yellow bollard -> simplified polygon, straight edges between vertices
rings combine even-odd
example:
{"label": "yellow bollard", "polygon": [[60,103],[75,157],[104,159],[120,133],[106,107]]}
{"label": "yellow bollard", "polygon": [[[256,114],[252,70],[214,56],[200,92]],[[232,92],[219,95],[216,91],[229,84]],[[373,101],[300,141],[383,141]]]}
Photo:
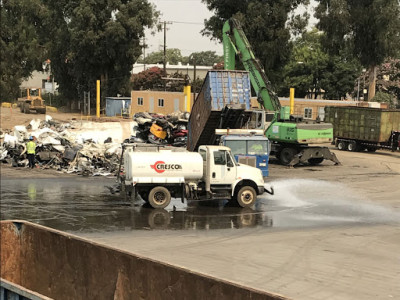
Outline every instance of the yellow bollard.
{"label": "yellow bollard", "polygon": [[290,114],[293,115],[294,113],[294,95],[295,90],[294,88],[290,88]]}

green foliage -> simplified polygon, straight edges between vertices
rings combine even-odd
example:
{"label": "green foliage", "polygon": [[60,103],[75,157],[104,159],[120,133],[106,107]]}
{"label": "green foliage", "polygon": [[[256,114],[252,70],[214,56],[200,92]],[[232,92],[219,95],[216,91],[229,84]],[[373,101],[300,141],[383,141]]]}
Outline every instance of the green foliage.
{"label": "green foliage", "polygon": [[[164,52],[163,50],[161,51],[153,52],[146,56],[145,59],[141,58],[138,61],[138,63],[155,64],[162,64],[164,60]],[[170,63],[171,64],[178,64],[178,62],[180,62],[184,63],[184,58],[182,55],[180,50],[175,48],[170,48],[172,49],[166,49],[166,62]]]}
{"label": "green foliage", "polygon": [[388,59],[378,67],[377,76],[377,90],[383,92],[393,95],[393,100],[399,103],[400,97],[400,59]]}
{"label": "green foliage", "polygon": [[357,96],[357,87],[355,87],[356,80],[361,68],[360,64],[355,58],[349,57],[344,53],[340,53],[340,55],[332,55],[330,56],[326,70],[325,70],[321,79],[321,87],[325,90],[324,99],[346,99],[348,95]]}
{"label": "green foliage", "polygon": [[315,17],[319,19],[318,28],[326,33],[326,38],[324,42],[325,47],[330,53],[337,54],[342,50],[346,48],[351,50],[354,56],[358,58],[363,66],[369,70],[369,77],[370,77],[368,98],[372,98],[375,93],[375,71],[377,66],[383,63],[386,58],[391,57],[395,57],[399,54],[400,42],[400,0],[315,0],[319,3],[316,9]]}
{"label": "green foliage", "polygon": [[200,52],[197,52],[190,54],[188,60],[189,64],[194,65],[194,63],[199,66],[212,66],[217,63],[223,62],[223,56],[218,56],[215,51],[204,51]]}
{"label": "green foliage", "polygon": [[328,55],[323,51],[320,42],[320,35],[315,28],[313,31],[303,34],[303,37],[294,42],[294,46],[288,63],[284,68],[285,77],[284,81],[287,88],[294,87],[296,92],[296,97],[305,97],[309,91],[315,91],[317,95],[321,89],[321,79],[327,67],[329,59]]}
{"label": "green foliage", "polygon": [[1,74],[0,85],[0,101],[11,101],[18,97],[19,89],[20,84],[23,78],[28,77],[36,68],[41,68],[41,63],[44,59],[44,50],[42,47],[41,42],[37,34],[38,27],[40,26],[40,17],[43,12],[39,0],[5,0],[0,1],[1,15],[1,35],[0,46],[1,50],[0,69]]}
{"label": "green foliage", "polygon": [[283,0],[279,1],[271,0],[234,0],[230,1],[224,0],[202,0],[207,6],[209,10],[214,12],[214,16],[205,21],[205,28],[202,33],[214,39],[222,40],[222,28],[225,21],[233,16],[240,22],[248,40],[254,51],[255,56],[259,59],[273,85],[278,86],[282,78],[282,69],[289,57],[291,49],[290,34],[294,30],[293,26],[297,27],[295,31],[300,32],[303,30],[299,27],[306,25],[306,21],[301,21],[305,16],[293,20],[292,12],[301,4],[308,4],[309,0]]}
{"label": "green foliage", "polygon": [[375,96],[372,99],[372,101],[377,102],[384,103],[388,103],[389,107],[390,108],[394,108],[394,98],[392,94],[383,92],[377,92]]}
{"label": "green foliage", "polygon": [[318,28],[327,33],[326,37],[325,44],[329,50],[336,53],[346,45],[351,45],[354,53],[360,60],[363,66],[367,67],[379,65],[388,57],[395,55],[400,45],[400,4],[398,0],[316,0],[320,3],[317,7],[315,16],[319,19]]}
{"label": "green foliage", "polygon": [[293,49],[288,64],[284,67],[285,83],[286,89],[281,91],[288,96],[290,86],[294,87],[295,91],[296,97],[304,97],[313,93],[316,98],[324,89],[324,98],[329,99],[337,99],[346,98],[346,94],[353,92],[355,80],[358,74],[360,67],[355,60],[350,57],[343,51],[338,55],[330,55],[322,48],[321,40],[325,37],[314,28],[312,31],[304,33],[301,38],[297,39],[294,43]]}
{"label": "green foliage", "polygon": [[95,92],[96,80],[101,79],[102,97],[120,94],[128,96],[129,92],[126,87],[129,81],[131,68],[141,53],[140,40],[144,34],[144,27],[152,27],[155,23],[158,14],[147,1],[135,0],[116,0],[112,1],[92,0],[77,0],[73,1],[65,0],[56,1],[48,0],[42,0],[50,12],[43,22],[47,25],[46,31],[42,33],[42,39],[46,38],[55,78],[59,85],[59,92],[70,99],[78,98],[85,91]]}

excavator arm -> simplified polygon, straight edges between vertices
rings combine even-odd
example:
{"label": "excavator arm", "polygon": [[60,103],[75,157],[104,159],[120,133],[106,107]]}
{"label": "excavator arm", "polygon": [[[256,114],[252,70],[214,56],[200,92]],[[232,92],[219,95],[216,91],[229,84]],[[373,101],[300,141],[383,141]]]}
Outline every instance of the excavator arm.
{"label": "excavator arm", "polygon": [[226,70],[235,70],[235,57],[238,56],[242,62],[246,70],[249,72],[252,85],[257,95],[257,99],[262,108],[280,113],[281,106],[278,98],[271,88],[271,85],[262,67],[254,55],[250,45],[239,23],[236,19],[232,18],[225,22],[223,29],[224,66]]}

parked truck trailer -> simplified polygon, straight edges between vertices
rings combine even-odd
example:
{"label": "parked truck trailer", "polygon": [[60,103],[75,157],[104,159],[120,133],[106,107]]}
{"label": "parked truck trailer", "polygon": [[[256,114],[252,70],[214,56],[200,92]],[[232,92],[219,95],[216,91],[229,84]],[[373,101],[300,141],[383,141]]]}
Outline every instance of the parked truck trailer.
{"label": "parked truck trailer", "polygon": [[356,107],[332,107],[325,107],[325,117],[326,121],[333,124],[334,142],[339,150],[358,151],[366,151],[373,152],[379,149],[389,149],[394,151],[399,147],[400,135],[400,110],[374,108]]}

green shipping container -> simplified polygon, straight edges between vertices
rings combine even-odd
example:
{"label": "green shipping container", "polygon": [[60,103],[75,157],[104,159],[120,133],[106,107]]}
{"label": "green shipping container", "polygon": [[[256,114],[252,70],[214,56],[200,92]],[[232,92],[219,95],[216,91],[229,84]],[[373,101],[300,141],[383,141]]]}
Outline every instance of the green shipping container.
{"label": "green shipping container", "polygon": [[390,139],[392,131],[400,131],[400,110],[394,110],[373,108],[355,107],[325,107],[325,122],[332,123],[334,136],[336,138],[350,139],[378,143],[386,142]]}

